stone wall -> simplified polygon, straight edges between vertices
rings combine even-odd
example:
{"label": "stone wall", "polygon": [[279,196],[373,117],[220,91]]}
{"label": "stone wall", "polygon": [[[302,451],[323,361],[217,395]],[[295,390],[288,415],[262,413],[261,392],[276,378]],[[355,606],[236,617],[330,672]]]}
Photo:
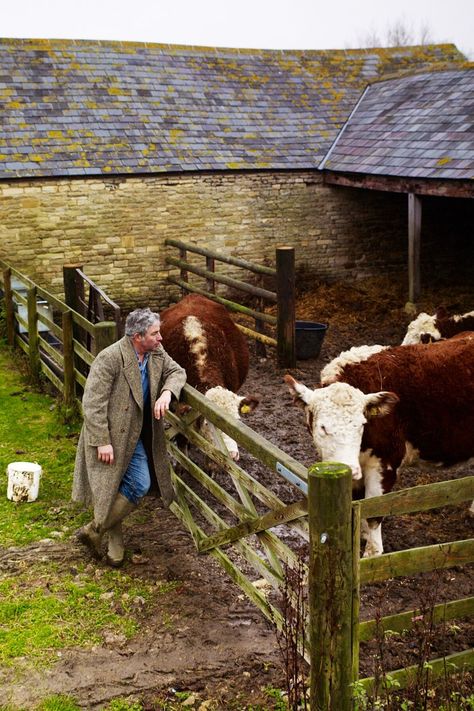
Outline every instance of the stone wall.
{"label": "stone wall", "polygon": [[[312,279],[358,278],[383,273],[406,278],[407,196],[324,186],[318,172],[289,172],[221,173],[139,176],[116,178],[56,179],[0,183],[0,251],[3,259],[57,295],[62,295],[62,268],[65,263],[82,263],[87,274],[125,309],[147,304],[160,309],[178,296],[178,291],[165,283],[169,270],[164,261],[166,253],[177,255],[176,251],[163,246],[166,237],[193,243],[259,263],[274,265],[276,246],[295,246],[298,275]],[[220,265],[220,271],[249,281],[248,273]],[[196,261],[204,267],[204,258]]]}

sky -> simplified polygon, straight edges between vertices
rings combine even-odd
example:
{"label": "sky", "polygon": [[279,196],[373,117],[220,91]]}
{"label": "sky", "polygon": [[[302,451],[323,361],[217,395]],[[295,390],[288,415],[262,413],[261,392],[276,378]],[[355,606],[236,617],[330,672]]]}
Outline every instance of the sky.
{"label": "sky", "polygon": [[379,37],[382,46],[386,45],[387,31],[401,22],[417,44],[424,31],[434,43],[453,43],[474,61],[474,0],[0,0],[0,33],[1,37],[34,38],[96,39],[242,48],[277,49],[340,49],[366,46],[368,37]]}

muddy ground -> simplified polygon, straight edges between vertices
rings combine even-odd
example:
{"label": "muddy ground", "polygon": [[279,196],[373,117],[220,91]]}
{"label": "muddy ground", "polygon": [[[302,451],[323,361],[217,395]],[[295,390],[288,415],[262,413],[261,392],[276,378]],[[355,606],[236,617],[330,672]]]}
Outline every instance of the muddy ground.
{"label": "muddy ground", "polygon": [[[193,691],[196,708],[244,709],[251,704],[273,707],[263,691],[264,687],[285,687],[280,647],[272,627],[210,556],[198,556],[189,535],[171,512],[161,509],[153,498],[145,503],[146,514],[126,529],[129,556],[126,571],[147,581],[178,580],[180,585],[154,608],[142,612],[142,630],[132,641],[105,636],[102,644],[90,650],[65,650],[52,671],[36,671],[23,678],[17,667],[15,677],[5,673],[0,678],[4,700],[28,709],[50,693],[71,694],[84,709],[99,709],[113,698],[130,696],[141,700],[147,710],[162,709],[166,699],[176,700],[176,691]],[[355,345],[379,343],[399,344],[410,319],[404,309],[404,284],[377,280],[358,284],[315,285],[298,296],[297,317],[330,324],[318,359],[299,361],[292,374],[310,386],[317,383],[321,367],[341,351]],[[248,417],[249,425],[307,466],[315,460],[314,452],[300,411],[291,407],[291,399],[282,381],[284,371],[277,367],[272,352],[265,360],[253,355],[251,371],[243,391],[261,395],[260,407]],[[417,607],[423,604],[473,595],[472,568],[459,568],[403,580],[394,580],[362,588],[361,612],[363,619]],[[384,543],[386,552],[437,542],[466,539],[474,534],[467,504],[431,512],[384,521]],[[20,550],[0,551],[0,569],[13,571],[29,556],[54,560],[69,571],[85,556],[83,550],[73,542],[63,544],[55,542]],[[441,303],[454,313],[473,309],[473,286],[460,284],[448,287],[434,286],[426,290],[419,309],[431,312]],[[407,468],[400,477],[399,487],[474,474],[474,461],[448,469],[430,465]],[[433,639],[433,657],[466,648],[474,644],[474,625],[462,624],[456,628],[443,627]],[[387,669],[417,662],[416,635],[409,639],[393,639],[385,652]],[[286,501],[292,498],[287,483],[268,472],[261,479]],[[365,646],[361,654],[361,675],[373,674],[373,647]],[[246,454],[242,453],[242,465],[253,466]],[[90,563],[99,570],[101,564]]]}

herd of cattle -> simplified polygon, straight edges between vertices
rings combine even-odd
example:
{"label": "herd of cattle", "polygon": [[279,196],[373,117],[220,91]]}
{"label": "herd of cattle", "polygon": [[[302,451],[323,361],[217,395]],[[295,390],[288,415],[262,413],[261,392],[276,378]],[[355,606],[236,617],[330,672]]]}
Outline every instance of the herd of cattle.
{"label": "herd of cattle", "polygon": [[[474,312],[451,317],[441,308],[433,315],[421,314],[410,324],[402,345],[393,347],[379,345],[356,347],[342,353],[321,370],[321,384],[314,391],[287,374],[284,378],[296,404],[304,409],[308,428],[319,456],[324,461],[340,461],[352,469],[354,496],[359,498],[376,496],[390,491],[394,486],[399,468],[419,455],[422,459],[449,464],[464,461],[474,456]],[[161,328],[165,347],[169,354],[186,369],[189,383],[234,417],[255,407],[257,400],[236,395],[248,375],[249,353],[247,341],[224,307],[200,295],[190,295],[161,313]],[[380,555],[383,551],[381,521],[375,518],[364,525],[363,536],[367,540],[364,556]],[[224,441],[231,456],[238,459],[238,445],[225,434]]]}

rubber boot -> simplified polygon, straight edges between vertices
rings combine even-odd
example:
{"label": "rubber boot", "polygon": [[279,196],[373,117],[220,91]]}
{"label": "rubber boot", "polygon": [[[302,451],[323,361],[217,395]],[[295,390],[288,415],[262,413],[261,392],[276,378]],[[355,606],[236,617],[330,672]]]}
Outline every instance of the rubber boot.
{"label": "rubber boot", "polygon": [[95,559],[100,559],[102,555],[101,549],[102,539],[106,531],[113,531],[111,536],[109,532],[109,551],[107,557],[109,564],[117,567],[121,565],[123,561],[124,552],[121,528],[121,521],[135,509],[136,505],[131,503],[126,497],[119,493],[116,498],[112,506],[105,523],[99,526],[94,520],[87,524],[78,532],[77,537],[80,542],[87,547]]}
{"label": "rubber boot", "polygon": [[96,521],[92,521],[81,528],[77,534],[78,541],[87,547],[95,559],[100,559],[102,554],[101,552],[102,532],[95,522]]}
{"label": "rubber boot", "polygon": [[113,504],[105,525],[104,530],[108,530],[108,540],[107,563],[113,567],[120,567],[123,563],[125,550],[123,541],[122,522],[136,507],[136,504],[131,503],[126,497],[119,493],[116,498]]}
{"label": "rubber boot", "polygon": [[110,566],[119,568],[123,564],[125,551],[123,537],[122,523],[118,522],[115,526],[111,527],[108,532],[108,539],[107,562]]}

